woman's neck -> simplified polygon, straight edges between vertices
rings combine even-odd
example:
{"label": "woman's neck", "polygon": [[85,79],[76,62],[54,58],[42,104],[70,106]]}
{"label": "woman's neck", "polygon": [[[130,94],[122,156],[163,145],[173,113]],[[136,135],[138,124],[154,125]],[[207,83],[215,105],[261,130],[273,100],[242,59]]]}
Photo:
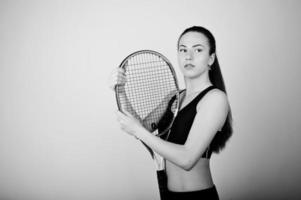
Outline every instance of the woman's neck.
{"label": "woman's neck", "polygon": [[186,92],[186,94],[190,94],[202,91],[203,90],[209,86],[212,85],[211,80],[210,82],[209,77],[208,75],[206,76],[201,76],[197,78],[193,79],[191,79],[185,78]]}

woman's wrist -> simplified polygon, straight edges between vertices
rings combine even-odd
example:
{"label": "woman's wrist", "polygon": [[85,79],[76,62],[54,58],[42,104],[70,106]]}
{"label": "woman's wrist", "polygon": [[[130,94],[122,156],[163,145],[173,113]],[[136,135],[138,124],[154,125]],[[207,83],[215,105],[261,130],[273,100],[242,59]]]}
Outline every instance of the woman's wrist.
{"label": "woman's wrist", "polygon": [[150,134],[149,133],[142,125],[136,132],[135,130],[134,137],[136,138],[143,141],[146,134]]}

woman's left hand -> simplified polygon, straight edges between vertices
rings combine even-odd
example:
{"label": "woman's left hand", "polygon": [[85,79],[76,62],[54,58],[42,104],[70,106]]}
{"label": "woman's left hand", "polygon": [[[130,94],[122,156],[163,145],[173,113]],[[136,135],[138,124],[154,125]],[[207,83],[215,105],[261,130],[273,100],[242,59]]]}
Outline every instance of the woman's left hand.
{"label": "woman's left hand", "polygon": [[136,119],[128,112],[124,111],[124,113],[117,111],[117,119],[120,125],[121,129],[128,133],[130,135],[134,136],[135,138],[139,138],[139,133],[141,133],[144,129],[144,128],[137,119]]}

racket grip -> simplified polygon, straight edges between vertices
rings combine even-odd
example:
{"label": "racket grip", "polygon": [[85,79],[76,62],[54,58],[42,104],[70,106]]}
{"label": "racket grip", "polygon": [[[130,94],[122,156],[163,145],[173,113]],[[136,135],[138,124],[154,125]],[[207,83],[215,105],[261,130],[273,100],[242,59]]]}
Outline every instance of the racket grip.
{"label": "racket grip", "polygon": [[168,194],[167,179],[166,171],[164,170],[158,170],[157,173],[157,178],[159,190],[160,198],[162,200],[168,200],[168,196],[167,196]]}
{"label": "racket grip", "polygon": [[154,158],[154,153],[152,149],[141,140],[139,141],[144,145],[151,155],[152,158]]}
{"label": "racket grip", "polygon": [[166,169],[165,168],[165,160],[162,156],[158,154],[154,151],[154,153],[153,151],[154,155],[153,158],[155,163],[156,169],[157,171],[162,170]]}

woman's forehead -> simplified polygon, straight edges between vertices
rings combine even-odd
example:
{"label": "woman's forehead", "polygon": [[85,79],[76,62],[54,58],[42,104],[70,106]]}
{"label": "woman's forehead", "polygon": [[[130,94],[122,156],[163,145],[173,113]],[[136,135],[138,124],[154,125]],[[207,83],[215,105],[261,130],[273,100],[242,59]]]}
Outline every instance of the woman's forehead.
{"label": "woman's forehead", "polygon": [[200,44],[204,46],[208,46],[209,45],[207,37],[203,34],[202,33],[194,32],[189,32],[185,34],[181,37],[181,38],[179,42],[179,45],[193,45]]}

